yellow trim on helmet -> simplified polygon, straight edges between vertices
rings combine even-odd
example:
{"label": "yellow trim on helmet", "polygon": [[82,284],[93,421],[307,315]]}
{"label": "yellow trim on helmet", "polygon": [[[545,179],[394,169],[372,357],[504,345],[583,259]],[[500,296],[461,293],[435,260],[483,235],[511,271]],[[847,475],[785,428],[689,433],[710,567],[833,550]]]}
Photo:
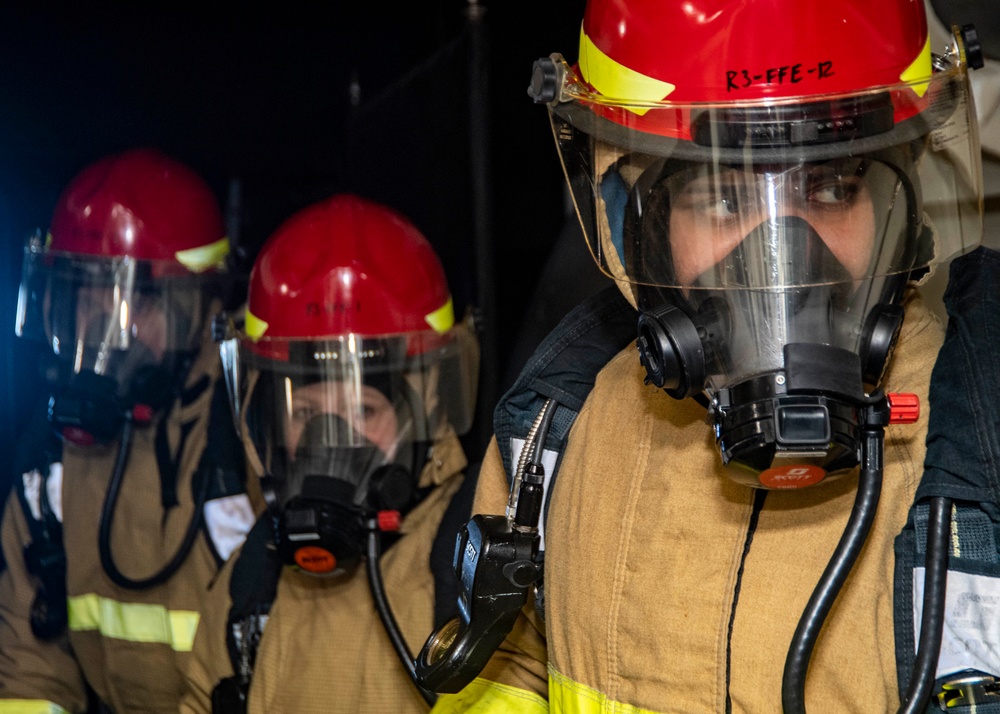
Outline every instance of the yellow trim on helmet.
{"label": "yellow trim on helmet", "polygon": [[245,321],[244,330],[248,337],[255,341],[261,338],[269,327],[269,323],[257,317],[250,312],[248,307],[245,312]]}
{"label": "yellow trim on helmet", "polygon": [[[924,78],[929,78],[932,74],[932,63],[930,37],[928,33],[928,37],[923,47],[913,62],[901,73],[900,80],[907,83]],[[929,85],[929,81],[911,85],[911,89],[920,97],[923,97]]]}
{"label": "yellow trim on helmet", "polygon": [[175,252],[175,259],[193,273],[198,273],[220,265],[228,254],[230,249],[229,240],[227,236],[207,245]]}
{"label": "yellow trim on helmet", "polygon": [[439,334],[446,332],[452,328],[454,324],[454,317],[453,300],[449,295],[447,302],[439,308],[425,316],[425,320],[432,329]]}
{"label": "yellow trim on helmet", "polygon": [[184,610],[169,610],[161,605],[138,603],[125,603],[91,593],[67,598],[68,626],[71,631],[98,631],[104,637],[134,642],[169,645],[175,652],[191,652],[199,618],[199,612]]}
{"label": "yellow trim on helmet", "polygon": [[[601,94],[611,99],[628,99],[640,102],[654,102],[663,100],[674,91],[676,85],[644,75],[619,63],[601,51],[585,33],[581,24],[579,59],[578,63],[583,78]],[[633,107],[625,106],[624,108],[640,116],[646,113],[650,107]]]}

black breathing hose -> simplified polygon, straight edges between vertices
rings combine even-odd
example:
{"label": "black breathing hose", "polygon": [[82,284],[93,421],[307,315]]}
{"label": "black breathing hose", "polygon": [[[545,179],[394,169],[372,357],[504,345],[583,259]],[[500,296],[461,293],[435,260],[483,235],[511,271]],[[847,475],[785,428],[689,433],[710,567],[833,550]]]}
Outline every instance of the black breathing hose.
{"label": "black breathing hose", "polygon": [[115,563],[111,547],[111,536],[115,510],[132,444],[133,418],[130,410],[126,415],[113,471],[102,509],[99,528],[99,553],[102,566],[109,578],[118,586],[132,590],[143,590],[163,584],[177,571],[186,559],[194,543],[203,519],[203,509],[207,496],[211,479],[205,474],[196,499],[194,512],[178,550],[171,559],[161,570],[146,578],[133,579],[123,574]]}
{"label": "black breathing hose", "polygon": [[368,533],[366,543],[366,571],[371,592],[379,616],[394,648],[407,674],[429,706],[433,707],[437,700],[437,695],[420,684],[415,669],[415,661],[403,636],[389,604],[386,594],[380,566],[381,548],[379,530],[374,520],[368,524]]}
{"label": "black breathing hose", "polygon": [[785,714],[805,714],[805,677],[811,656],[821,628],[839,592],[847,578],[866,540],[875,517],[882,487],[883,466],[882,462],[883,432],[882,427],[868,427],[863,430],[862,462],[856,498],[844,532],[800,619],[792,639],[785,663],[782,682],[782,705]]}
{"label": "black breathing hose", "polygon": [[[882,486],[882,428],[878,427],[864,431],[863,462],[855,503],[843,535],[800,620],[787,655],[782,682],[782,702],[784,714],[805,714],[805,678],[810,658],[820,630],[868,535],[876,512]],[[907,691],[898,714],[914,714],[924,711],[933,686],[942,639],[948,563],[952,503],[950,499],[939,497],[932,499],[928,531],[923,607],[919,644]]]}
{"label": "black breathing hose", "polygon": [[919,643],[905,698],[898,712],[902,714],[914,714],[925,711],[935,680],[943,632],[947,575],[950,551],[951,520],[952,500],[944,497],[935,497],[930,500],[930,516],[928,525],[923,604]]}

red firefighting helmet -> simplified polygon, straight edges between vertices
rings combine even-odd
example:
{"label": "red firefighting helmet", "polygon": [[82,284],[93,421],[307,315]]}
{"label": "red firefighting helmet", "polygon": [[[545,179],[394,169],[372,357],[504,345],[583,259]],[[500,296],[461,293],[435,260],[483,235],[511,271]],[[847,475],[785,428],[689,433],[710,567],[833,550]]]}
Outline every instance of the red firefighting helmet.
{"label": "red firefighting helmet", "polygon": [[203,180],[188,167],[154,150],[139,149],[108,157],[88,166],[69,184],[60,197],[51,222],[49,251],[55,252],[110,257],[128,257],[139,260],[175,261],[194,273],[218,266],[228,251],[221,214],[212,191]]}
{"label": "red firefighting helmet", "polygon": [[[881,4],[875,13],[869,1],[849,0],[804,4],[778,0],[710,0],[696,3],[662,2],[658,0],[591,0],[587,6],[581,30],[578,71],[587,88],[595,93],[595,109],[607,117],[645,131],[690,140],[698,130],[685,106],[766,100],[777,102],[815,95],[851,94],[930,78],[931,50],[922,1],[900,0]],[[917,113],[927,84],[913,84],[891,93],[896,123]],[[647,103],[651,107],[663,101],[677,106],[677,112],[654,112],[647,119],[640,105]],[[623,114],[619,106],[631,106],[631,112]]]}
{"label": "red firefighting helmet", "polygon": [[391,209],[352,195],[338,195],[305,209],[282,224],[270,238],[252,270],[248,298],[246,331],[262,354],[276,356],[288,339],[310,339],[351,333],[368,336],[424,332],[447,333],[454,324],[453,307],[442,266],[429,243],[411,222]]}

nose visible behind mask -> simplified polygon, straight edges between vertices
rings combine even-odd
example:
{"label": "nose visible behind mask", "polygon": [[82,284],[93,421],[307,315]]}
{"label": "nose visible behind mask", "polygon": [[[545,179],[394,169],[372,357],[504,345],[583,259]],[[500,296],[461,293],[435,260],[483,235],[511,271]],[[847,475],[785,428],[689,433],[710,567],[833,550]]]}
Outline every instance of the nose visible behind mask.
{"label": "nose visible behind mask", "polygon": [[[858,330],[851,327],[856,322],[848,318],[847,310],[852,288],[851,276],[809,224],[801,218],[792,216],[761,224],[718,264],[697,278],[687,300],[693,320],[705,346],[709,387],[719,388],[740,381],[745,377],[782,368],[782,346],[792,343],[828,344],[856,351]],[[773,284],[792,287],[719,289],[721,275],[728,285],[752,285]],[[764,280],[764,270],[769,273],[770,280]]]}
{"label": "nose visible behind mask", "polygon": [[413,499],[415,484],[408,470],[395,464],[386,464],[386,455],[371,442],[353,432],[344,420],[335,414],[323,414],[308,420],[295,452],[295,458],[287,463],[287,475],[276,474],[275,493],[283,508],[279,516],[278,550],[285,562],[317,575],[336,575],[351,572],[361,559],[368,518],[381,510],[401,510]]}
{"label": "nose visible behind mask", "polygon": [[333,479],[339,482],[341,491],[348,485],[352,494],[348,502],[360,506],[365,499],[366,488],[371,474],[385,462],[385,455],[376,445],[354,432],[342,418],[335,414],[322,414],[312,418],[307,422],[294,453],[294,458],[288,465],[289,472],[282,500],[287,501],[296,496],[302,495],[306,480],[313,481],[320,478]]}

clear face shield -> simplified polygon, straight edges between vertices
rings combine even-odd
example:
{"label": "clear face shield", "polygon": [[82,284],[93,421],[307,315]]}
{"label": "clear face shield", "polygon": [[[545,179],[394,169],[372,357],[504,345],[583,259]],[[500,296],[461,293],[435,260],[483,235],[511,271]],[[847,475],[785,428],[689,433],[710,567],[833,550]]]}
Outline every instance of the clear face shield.
{"label": "clear face shield", "polygon": [[[562,94],[549,107],[555,140],[590,249],[599,266],[630,293],[640,311],[639,348],[651,382],[678,398],[706,393],[716,411],[736,407],[740,401],[776,398],[792,374],[810,373],[809,390],[856,402],[880,384],[902,321],[901,298],[907,281],[931,266],[975,247],[982,237],[982,180],[974,111],[965,68],[938,57],[932,79],[856,94],[728,105],[629,104],[594,95],[567,64],[554,55]],[[772,442],[749,470],[765,470],[773,461],[776,446]],[[811,448],[837,437],[826,428],[810,431]],[[893,117],[902,105],[908,118]],[[817,461],[829,465],[829,453]]]}
{"label": "clear face shield", "polygon": [[[219,273],[193,274],[173,262],[87,256],[46,251],[35,240],[26,248],[17,311],[16,334],[20,337],[47,341],[59,368],[58,387],[84,392],[69,399],[78,408],[77,397],[85,401],[99,398],[107,402],[103,408],[117,411],[141,404],[156,410],[166,404],[177,375],[200,347],[212,296],[221,293]],[[112,437],[115,429],[94,423],[76,425],[101,440]]]}
{"label": "clear face shield", "polygon": [[310,341],[238,338],[222,343],[224,368],[251,466],[261,474],[272,506],[282,519],[289,561],[310,572],[329,573],[345,571],[360,558],[362,517],[384,511],[404,512],[416,502],[419,476],[433,442],[451,431],[460,434],[468,430],[473,414],[477,373],[476,340],[464,323],[441,335],[432,331],[372,337],[352,334]]}
{"label": "clear face shield", "polygon": [[[751,133],[769,131],[807,134],[834,122],[838,112],[858,112],[869,125],[892,120],[891,94],[912,91],[905,86],[862,97],[831,97],[817,104],[815,119],[802,107],[596,106],[570,71],[563,89],[570,101],[552,105],[551,117],[557,145],[592,254],[604,272],[630,286],[640,308],[668,298],[712,334],[704,385],[711,391],[781,366],[781,347],[791,342],[821,342],[863,354],[866,324],[877,305],[895,301],[908,274],[973,248],[981,237],[981,172],[973,110],[964,73],[943,72],[921,87],[925,109],[895,129],[835,141],[782,145]],[[675,125],[682,119],[692,124],[700,144],[628,129],[628,124]]]}

